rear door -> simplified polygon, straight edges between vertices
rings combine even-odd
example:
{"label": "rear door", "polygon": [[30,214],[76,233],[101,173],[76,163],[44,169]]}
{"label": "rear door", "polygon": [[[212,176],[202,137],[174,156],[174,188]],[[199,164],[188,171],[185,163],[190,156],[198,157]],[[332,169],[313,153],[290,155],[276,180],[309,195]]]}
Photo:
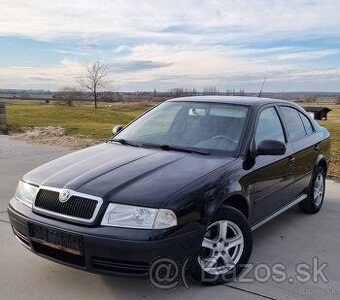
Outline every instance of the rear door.
{"label": "rear door", "polygon": [[287,106],[280,106],[283,117],[292,146],[294,153],[295,164],[294,175],[293,196],[294,198],[305,192],[305,191],[309,184],[316,162],[319,144],[319,137],[315,133],[315,129],[307,116],[295,108]]}
{"label": "rear door", "polygon": [[253,173],[254,187],[255,191],[252,195],[253,201],[253,221],[257,222],[280,208],[291,201],[293,175],[293,164],[292,149],[285,134],[277,109],[273,106],[263,108],[259,114],[257,122],[255,126],[255,143],[257,147],[263,140],[276,140],[285,143],[286,149],[286,154],[277,156],[265,155],[257,156],[255,164],[253,168]]}

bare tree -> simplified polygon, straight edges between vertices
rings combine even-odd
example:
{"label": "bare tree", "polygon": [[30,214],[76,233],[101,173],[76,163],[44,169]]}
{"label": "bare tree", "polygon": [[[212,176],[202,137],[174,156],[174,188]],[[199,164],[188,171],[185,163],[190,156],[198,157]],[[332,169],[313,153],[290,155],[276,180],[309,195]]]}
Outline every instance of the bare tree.
{"label": "bare tree", "polygon": [[203,95],[217,95],[219,94],[219,90],[215,87],[207,87],[203,89]]}
{"label": "bare tree", "polygon": [[340,96],[337,96],[335,102],[336,105],[340,105]]}
{"label": "bare tree", "polygon": [[78,98],[80,98],[79,97],[81,93],[76,87],[68,86],[64,86],[57,92],[56,92],[55,96],[59,101],[67,103],[69,107],[72,107],[72,102]]}
{"label": "bare tree", "polygon": [[312,95],[308,95],[304,97],[304,102],[309,103],[316,103],[317,101],[317,96],[313,94]]}
{"label": "bare tree", "polygon": [[84,88],[92,92],[95,104],[95,108],[97,109],[97,104],[99,97],[98,91],[105,88],[109,83],[108,74],[109,76],[108,65],[97,61],[92,64],[86,66],[86,72],[85,76],[81,79],[79,81],[80,85]]}
{"label": "bare tree", "polygon": [[184,96],[185,94],[184,88],[174,88],[170,90],[170,94],[174,97],[175,97],[175,98]]}
{"label": "bare tree", "polygon": [[123,97],[122,93],[121,93],[117,91],[107,91],[100,93],[100,100],[104,102],[118,102],[123,101]]}

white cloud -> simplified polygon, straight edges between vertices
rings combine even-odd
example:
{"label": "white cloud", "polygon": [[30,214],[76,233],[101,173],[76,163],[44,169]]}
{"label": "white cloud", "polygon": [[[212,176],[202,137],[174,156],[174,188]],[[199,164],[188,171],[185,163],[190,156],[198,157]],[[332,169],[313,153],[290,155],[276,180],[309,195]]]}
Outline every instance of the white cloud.
{"label": "white cloud", "polygon": [[155,1],[151,0],[102,0],[98,2],[90,0],[56,1],[33,0],[29,1],[21,0],[1,0],[0,35],[19,35],[39,39],[50,39],[68,36],[70,37],[81,36],[85,38],[91,36],[122,36],[133,37],[166,38],[173,39],[180,36],[180,33],[169,32],[166,34],[158,32],[174,26],[191,29],[189,37],[201,36],[209,41],[211,31],[215,36],[240,39],[255,38],[268,34],[278,37],[294,37],[318,34],[330,34],[337,35],[340,31],[340,19],[338,15],[340,8],[340,2],[332,0],[321,0],[317,1],[303,0],[285,0],[271,1],[265,0],[251,1],[239,0],[235,1],[227,0],[174,0],[170,1],[162,0]]}
{"label": "white cloud", "polygon": [[84,68],[81,64],[64,59],[60,64],[53,67],[18,67],[0,68],[0,81],[2,85],[11,88],[40,88],[45,85],[56,88],[64,85],[77,84],[77,79],[84,73]]}
{"label": "white cloud", "polygon": [[[335,50],[327,52],[302,50],[293,48],[285,49],[287,57],[282,57],[281,51],[279,55],[275,49],[267,49],[271,56],[267,59],[253,59],[245,57],[241,48],[226,48],[218,46],[208,48],[204,46],[189,47],[181,45],[169,46],[157,44],[150,44],[146,45],[139,45],[131,49],[130,60],[143,61],[151,57],[156,61],[167,66],[146,70],[135,71],[119,74],[118,79],[122,87],[144,86],[148,88],[159,87],[166,89],[170,87],[190,87],[201,88],[207,86],[216,86],[220,89],[233,88],[257,89],[265,75],[268,79],[268,89],[277,89],[277,82],[281,82],[284,90],[295,90],[303,82],[317,79],[320,86],[316,89],[322,89],[323,82],[327,82],[330,77],[340,79],[340,67],[331,68],[322,66],[303,66],[290,61],[289,55],[299,58],[305,55],[311,59],[321,55],[334,54]],[[315,84],[309,82],[309,89],[315,89]],[[253,52],[257,53],[256,49],[248,49],[244,52]],[[285,61],[284,65],[280,61]]]}
{"label": "white cloud", "polygon": [[[340,78],[339,65],[327,67],[313,62],[319,59],[339,54],[339,49],[326,47],[314,48],[290,45],[271,46],[259,49],[248,45],[289,39],[303,45],[303,40],[310,38],[327,38],[334,39],[340,35],[340,2],[332,0],[278,0],[274,1],[218,0],[103,0],[99,1],[85,0],[54,1],[32,0],[0,0],[0,36],[14,36],[46,41],[56,41],[74,39],[82,41],[78,48],[64,47],[54,51],[66,57],[60,64],[51,67],[17,68],[0,68],[0,78],[2,86],[21,87],[40,87],[57,88],[62,85],[73,81],[83,73],[82,64],[76,60],[82,57],[88,61],[92,58],[102,59],[119,67],[126,61],[128,67],[119,69],[119,74],[113,74],[117,84],[127,89],[159,87],[165,89],[176,86],[199,87],[215,85],[221,88],[241,87],[254,88],[266,75],[273,82],[282,82],[283,87],[289,83],[292,90],[298,88],[307,82],[313,90],[313,80],[321,84],[329,78]],[[112,45],[111,49],[102,50],[99,41],[110,41]]]}
{"label": "white cloud", "polygon": [[[295,90],[310,80],[309,89],[314,90],[316,81],[319,85],[318,90],[322,90],[322,86],[331,78],[340,80],[340,67],[331,68],[320,66],[313,67],[300,65],[290,61],[290,59],[308,56],[312,58],[326,53],[317,53],[290,48],[283,58],[275,49],[268,50],[271,57],[264,59],[253,59],[245,57],[246,53],[257,53],[257,49],[248,49],[244,51],[238,48],[226,48],[218,46],[208,48],[204,46],[198,47],[179,45],[146,44],[128,48],[130,52],[127,61],[106,61],[112,65],[112,77],[114,86],[120,86],[122,90],[149,89],[155,88],[164,90],[174,87],[194,87],[200,89],[207,86],[216,86],[222,90],[229,88],[245,88],[249,90],[257,89],[264,77],[268,77],[267,90],[277,89],[279,82],[284,90]],[[65,59],[60,64],[53,67],[22,67],[0,68],[0,80],[3,86],[23,88],[36,88],[47,87],[51,89],[56,89],[64,85],[77,84],[77,79],[84,74],[84,67],[82,63]]]}

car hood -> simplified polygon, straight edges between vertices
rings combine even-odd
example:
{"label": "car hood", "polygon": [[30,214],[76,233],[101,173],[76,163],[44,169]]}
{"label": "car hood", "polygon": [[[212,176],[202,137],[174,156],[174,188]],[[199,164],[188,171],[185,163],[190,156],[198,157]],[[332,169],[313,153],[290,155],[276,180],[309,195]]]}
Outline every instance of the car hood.
{"label": "car hood", "polygon": [[72,153],[47,163],[33,170],[24,176],[22,180],[41,186],[64,188],[101,197],[105,201],[135,205],[157,207],[167,198],[190,183],[222,166],[231,162],[235,158],[209,156],[175,151],[170,151],[155,149],[140,148],[112,143],[105,143]]}

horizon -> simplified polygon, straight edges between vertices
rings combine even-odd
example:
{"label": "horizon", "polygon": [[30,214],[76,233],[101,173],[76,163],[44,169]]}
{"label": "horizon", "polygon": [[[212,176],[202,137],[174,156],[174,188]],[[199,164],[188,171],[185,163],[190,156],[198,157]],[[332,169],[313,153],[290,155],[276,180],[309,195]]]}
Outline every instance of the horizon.
{"label": "horizon", "polygon": [[28,2],[20,0],[7,1],[0,0],[1,15],[0,20],[0,89],[57,90],[65,85],[77,85],[77,81],[84,73],[84,65],[99,59],[109,65],[114,87],[120,87],[119,91],[166,91],[172,88],[187,88],[201,90],[206,87],[215,87],[221,91],[228,89],[244,89],[248,93],[254,93],[259,90],[264,77],[268,77],[263,93],[295,92],[314,93],[338,93],[340,84],[340,19],[338,15],[340,4],[329,0],[318,1],[302,0],[276,1],[269,6],[266,0],[254,1],[208,1],[204,0],[172,1],[144,1],[130,0],[102,1],[99,5],[88,0],[52,3],[36,0]]}
{"label": "horizon", "polygon": [[[292,91],[270,91],[262,90],[261,94],[265,95],[266,94],[289,95],[296,95],[305,96],[310,95],[321,96],[323,95],[331,97],[340,95],[340,91],[298,91],[300,90]],[[61,91],[57,89],[29,89],[7,88],[0,88],[0,98],[8,98],[5,96],[1,95],[1,93],[6,94],[6,92],[9,93],[32,92],[33,93],[35,92],[44,94],[45,93],[50,93],[52,94]],[[116,92],[124,94],[147,93],[153,94],[155,91],[155,89],[151,90],[126,90],[112,91],[108,90],[107,92]],[[239,95],[240,90],[234,90],[236,96],[246,96],[260,93],[259,90],[255,91],[247,91],[242,88],[244,95]],[[216,90],[217,94],[205,94],[205,96],[215,96],[220,94],[222,96],[235,96],[231,94],[227,95],[223,95],[228,91],[226,90]],[[172,93],[171,89],[163,91],[157,91],[156,89],[157,94],[162,94]],[[85,90],[80,87],[79,91],[85,94],[92,94],[92,91]],[[194,91],[197,95],[201,95],[204,93],[203,89],[198,89]],[[186,89],[184,88],[183,92],[186,93],[186,92],[190,94],[191,89]],[[228,89],[229,93],[233,93],[233,89]],[[28,98],[28,100],[32,100],[34,98]]]}

